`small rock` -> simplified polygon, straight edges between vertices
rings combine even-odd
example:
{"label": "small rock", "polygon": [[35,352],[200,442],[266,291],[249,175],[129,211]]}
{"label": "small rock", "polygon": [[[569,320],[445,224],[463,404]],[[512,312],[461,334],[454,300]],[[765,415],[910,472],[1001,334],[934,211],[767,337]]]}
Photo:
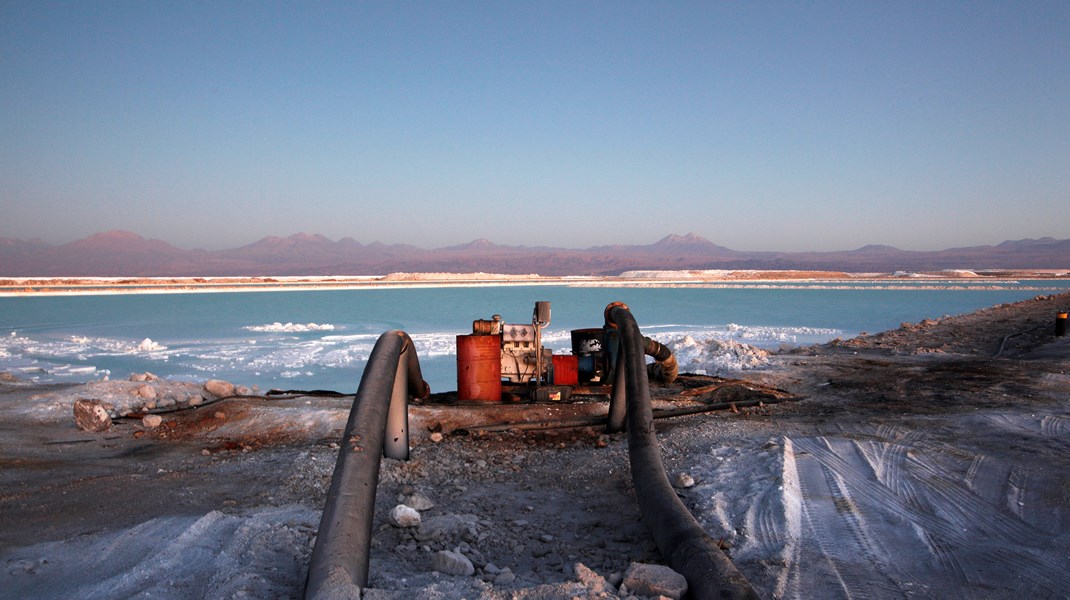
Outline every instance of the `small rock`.
{"label": "small rock", "polygon": [[156,398],[157,393],[154,387],[146,384],[136,387],[136,394],[140,397],[150,399]]}
{"label": "small rock", "polygon": [[435,506],[434,502],[422,494],[415,493],[406,497],[405,503],[409,506],[418,511],[427,511]]}
{"label": "small rock", "polygon": [[631,563],[624,576],[623,585],[636,595],[643,596],[665,596],[674,600],[679,600],[687,591],[687,581],[682,575],[670,568],[662,565]]}
{"label": "small rock", "polygon": [[203,456],[208,456],[211,454],[210,450],[206,449],[202,449],[201,454]]}
{"label": "small rock", "polygon": [[505,567],[494,578],[493,583],[496,585],[505,585],[513,583],[515,581],[516,577],[509,567]]}
{"label": "small rock", "polygon": [[608,583],[606,579],[584,565],[583,563],[577,562],[574,566],[574,572],[577,580],[587,588],[592,595],[598,595],[603,593],[607,590]]}
{"label": "small rock", "polygon": [[145,415],[142,419],[142,423],[144,427],[152,429],[158,427],[162,424],[162,417],[158,415],[151,414]]}
{"label": "small rock", "polygon": [[472,515],[445,514],[423,519],[415,535],[416,539],[421,541],[436,540],[457,543],[461,541],[478,541],[479,534],[478,518]]}
{"label": "small rock", "polygon": [[129,381],[136,382],[143,382],[147,380],[146,374],[141,373],[130,374]]}
{"label": "small rock", "polygon": [[146,381],[158,381],[159,379],[160,378],[156,375],[150,372],[145,372],[144,375],[145,375]]}
{"label": "small rock", "polygon": [[419,512],[413,508],[400,503],[392,509],[389,516],[390,523],[400,528],[417,527],[421,524],[421,517]]}
{"label": "small rock", "polygon": [[432,557],[432,568],[441,573],[452,575],[470,576],[474,574],[475,569],[470,560],[462,554],[448,550],[444,550],[435,553]]}
{"label": "small rock", "polygon": [[430,435],[430,440],[435,443],[439,443],[443,441],[444,438],[442,432],[432,432]]}
{"label": "small rock", "polygon": [[79,399],[74,404],[73,409],[76,426],[80,429],[93,432],[100,432],[108,430],[113,423],[103,403],[99,400]]}
{"label": "small rock", "polygon": [[675,478],[673,484],[674,487],[681,489],[691,488],[695,485],[695,481],[691,475],[685,472],[680,472]]}
{"label": "small rock", "polygon": [[206,393],[212,396],[219,398],[225,397],[233,395],[235,387],[231,383],[221,380],[212,379],[205,382],[203,388]]}
{"label": "small rock", "polygon": [[358,585],[352,582],[351,577],[342,566],[335,566],[329,570],[316,597],[328,600],[371,600],[374,595],[368,593],[376,590],[364,590]]}
{"label": "small rock", "polygon": [[195,395],[188,398],[188,406],[197,406],[203,403],[204,399],[203,396]]}
{"label": "small rock", "polygon": [[216,411],[213,415],[215,419],[222,420],[226,420],[227,417],[225,412],[221,411]]}
{"label": "small rock", "polygon": [[234,390],[234,394],[241,396],[249,396],[253,395],[253,391],[249,387],[243,386],[236,386]]}

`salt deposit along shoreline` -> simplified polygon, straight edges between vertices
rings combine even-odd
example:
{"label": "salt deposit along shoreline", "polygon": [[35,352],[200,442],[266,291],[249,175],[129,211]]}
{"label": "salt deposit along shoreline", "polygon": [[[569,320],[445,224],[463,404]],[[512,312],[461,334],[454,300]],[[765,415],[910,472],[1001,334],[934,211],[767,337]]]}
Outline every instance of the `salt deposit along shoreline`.
{"label": "salt deposit along shoreline", "polygon": [[[1052,336],[1054,313],[1070,306],[1069,293],[899,327],[893,330],[767,356],[768,365],[738,374],[748,381],[789,391],[805,399],[758,408],[657,421],[662,454],[682,499],[764,598],[975,598],[1065,598],[1070,579],[1064,568],[1070,549],[1070,341]],[[82,432],[72,425],[71,404],[80,397],[105,395],[106,389],[80,385],[36,386],[15,382],[0,383],[0,590],[12,597],[299,597],[348,406],[345,400],[325,398],[214,401],[201,384],[147,380],[106,382],[160,406],[200,399],[193,409],[162,413],[156,428],[127,417],[103,433]],[[367,598],[616,598],[630,563],[661,563],[632,496],[625,438],[591,429],[463,435],[446,427],[442,442],[431,441],[433,423],[417,421],[410,462],[383,460]],[[438,553],[452,552],[472,564],[471,574],[447,574]],[[389,515],[401,503],[414,509],[421,524],[400,527]]]}
{"label": "salt deposit along shoreline", "polygon": [[[961,284],[961,289],[997,289],[984,287],[986,283],[1003,288],[1022,279],[1060,281],[1070,279],[1070,271],[1045,269],[988,271],[956,269],[930,272],[852,273],[829,271],[708,270],[667,271],[628,271],[615,276],[553,276],[482,273],[396,273],[380,276],[279,276],[233,277],[86,277],[69,278],[49,277],[0,277],[0,297],[25,296],[248,292],[255,291],[287,291],[512,286],[637,287],[712,287],[729,288],[766,286],[778,288],[805,282],[808,288],[822,283],[830,289],[853,289],[842,285],[868,284],[883,289],[926,289],[924,283],[940,286],[931,289],[946,289],[955,284]],[[1055,291],[1042,284],[1017,288],[1039,291]]]}

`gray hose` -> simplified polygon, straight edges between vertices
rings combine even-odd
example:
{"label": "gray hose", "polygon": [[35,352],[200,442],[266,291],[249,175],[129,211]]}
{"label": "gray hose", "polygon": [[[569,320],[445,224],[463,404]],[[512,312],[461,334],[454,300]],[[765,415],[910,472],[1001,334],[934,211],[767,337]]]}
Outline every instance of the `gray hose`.
{"label": "gray hose", "polygon": [[717,598],[750,600],[759,598],[748,582],[713,540],[701,527],[676,495],[669,482],[662,463],[655,432],[644,353],[645,345],[635,320],[626,305],[615,303],[606,308],[607,325],[619,328],[622,345],[622,359],[617,365],[626,369],[626,385],[629,451],[631,472],[641,513],[663,556],[667,558],[672,568],[682,574],[687,580],[691,597],[700,600]]}
{"label": "gray hose", "polygon": [[381,456],[406,460],[409,454],[408,441],[407,402],[410,395],[426,398],[431,391],[423,380],[417,356],[409,335],[395,329],[381,335],[372,351],[362,377],[344,433],[306,579],[305,598],[358,597],[361,588],[367,585],[372,523]]}

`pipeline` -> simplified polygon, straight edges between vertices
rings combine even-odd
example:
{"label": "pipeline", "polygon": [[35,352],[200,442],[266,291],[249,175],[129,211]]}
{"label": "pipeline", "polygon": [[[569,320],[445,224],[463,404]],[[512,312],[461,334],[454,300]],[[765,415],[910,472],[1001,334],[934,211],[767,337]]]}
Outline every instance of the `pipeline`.
{"label": "pipeline", "polygon": [[700,600],[718,598],[751,600],[759,598],[754,590],[710,536],[706,534],[672,489],[662,463],[655,432],[644,351],[645,345],[635,320],[627,306],[619,302],[608,305],[605,312],[607,327],[619,328],[622,351],[618,360],[618,383],[623,378],[625,385],[626,410],[621,410],[619,394],[614,393],[611,399],[609,428],[623,427],[622,412],[627,415],[630,466],[639,506],[644,520],[651,531],[662,555],[667,558],[672,568],[683,575],[687,581],[691,597]]}
{"label": "pipeline", "polygon": [[1008,342],[1015,337],[1025,335],[1047,327],[1042,325],[1043,326],[1038,326],[1022,331],[1012,333],[1003,337],[999,348],[994,355],[994,358],[1001,358],[1006,350]]}
{"label": "pipeline", "polygon": [[[462,428],[468,432],[502,432],[514,430],[534,431],[592,427],[607,424],[607,415],[595,415],[586,417],[582,416],[566,419],[531,421],[469,426]],[[652,416],[654,420],[687,416],[722,410],[756,407],[797,400],[798,398],[789,397],[785,398],[766,398],[713,403],[696,406],[654,410]]]}
{"label": "pipeline", "polygon": [[360,589],[367,585],[374,506],[381,456],[403,460],[409,458],[407,404],[410,395],[423,399],[430,395],[430,389],[422,377],[418,359],[411,340],[404,331],[394,330],[382,334],[374,346],[363,374],[344,433],[306,579],[304,598],[359,597]]}
{"label": "pipeline", "polygon": [[648,366],[648,375],[666,384],[673,383],[676,379],[678,375],[678,364],[676,359],[671,350],[667,347],[649,337],[643,337],[643,349],[645,354],[654,358],[656,362]]}

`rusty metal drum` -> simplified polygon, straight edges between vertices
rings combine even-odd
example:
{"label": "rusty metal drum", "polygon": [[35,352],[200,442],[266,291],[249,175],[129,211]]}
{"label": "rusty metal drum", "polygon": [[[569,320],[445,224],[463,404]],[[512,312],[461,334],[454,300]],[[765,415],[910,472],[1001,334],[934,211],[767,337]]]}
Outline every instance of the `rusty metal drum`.
{"label": "rusty metal drum", "polygon": [[456,340],[457,354],[457,387],[459,401],[501,402],[501,335],[458,335]]}

